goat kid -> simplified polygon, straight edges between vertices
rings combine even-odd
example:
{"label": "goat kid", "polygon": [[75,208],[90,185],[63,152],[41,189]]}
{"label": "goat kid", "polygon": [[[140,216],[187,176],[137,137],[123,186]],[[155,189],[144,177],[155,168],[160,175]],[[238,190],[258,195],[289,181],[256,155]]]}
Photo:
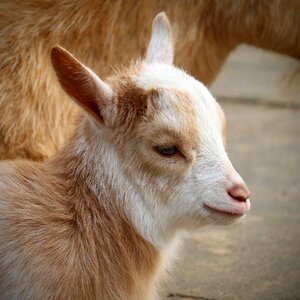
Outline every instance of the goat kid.
{"label": "goat kid", "polygon": [[224,133],[225,119],[221,109],[204,85],[173,65],[173,45],[170,25],[165,14],[161,13],[153,21],[152,34],[145,59],[103,81],[60,46],[53,47],[51,55],[52,62],[61,86],[84,111],[78,122],[77,129],[69,142],[54,158],[44,163],[24,161],[8,161],[0,163],[0,299],[158,299],[157,287],[159,280],[167,266],[177,243],[177,234],[180,230],[195,229],[207,224],[228,224],[243,216],[249,208],[249,192],[245,184],[233,167],[224,150]]}

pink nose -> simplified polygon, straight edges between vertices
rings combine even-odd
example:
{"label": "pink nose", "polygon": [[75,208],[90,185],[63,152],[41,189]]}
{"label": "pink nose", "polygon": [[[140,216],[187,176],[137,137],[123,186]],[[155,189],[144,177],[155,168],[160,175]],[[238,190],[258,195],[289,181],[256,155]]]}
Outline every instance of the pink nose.
{"label": "pink nose", "polygon": [[245,183],[239,174],[234,170],[233,171],[230,176],[229,181],[230,179],[230,184],[228,188],[227,189],[227,193],[234,199],[241,202],[246,202],[250,195],[250,193]]}
{"label": "pink nose", "polygon": [[227,191],[230,196],[236,200],[242,202],[246,202],[250,195],[250,193],[246,185],[244,184],[237,184],[230,187]]}

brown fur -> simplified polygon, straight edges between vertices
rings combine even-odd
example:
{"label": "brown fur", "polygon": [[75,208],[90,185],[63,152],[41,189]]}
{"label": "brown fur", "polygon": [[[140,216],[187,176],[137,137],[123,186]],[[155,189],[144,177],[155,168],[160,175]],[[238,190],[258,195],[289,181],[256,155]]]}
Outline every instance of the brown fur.
{"label": "brown fur", "polygon": [[[22,194],[14,193],[13,201],[7,203],[3,211],[7,224],[1,234],[1,243],[8,244],[14,235],[14,246],[4,249],[15,257],[15,261],[1,267],[0,284],[3,291],[20,290],[26,295],[33,283],[43,290],[42,294],[37,293],[29,299],[41,299],[51,295],[50,299],[129,299],[129,295],[140,295],[131,299],[143,299],[143,290],[147,290],[150,273],[154,272],[158,262],[158,255],[155,249],[147,242],[140,237],[120,212],[114,207],[104,207],[86,191],[78,189],[75,194],[68,195],[70,190],[74,190],[71,182],[65,187],[65,181],[60,181],[56,174],[45,176],[45,170],[39,168],[33,168],[25,163],[19,163],[18,168],[19,173],[15,183],[23,190]],[[11,273],[5,270],[9,268],[12,273],[19,272],[20,280],[15,287],[9,286]],[[39,195],[33,196],[31,191],[24,192],[23,188],[28,188],[28,181],[32,181],[34,188],[39,190]],[[75,184],[83,186],[79,178]],[[41,185],[40,178],[45,179]],[[54,186],[52,175],[56,181]],[[21,259],[23,266],[19,265]],[[31,200],[27,202],[29,195]]]}
{"label": "brown fur", "polygon": [[[92,145],[97,138],[91,129],[90,122],[83,118],[79,125],[82,129],[81,134],[76,134],[67,147],[49,162],[43,164],[20,161],[14,163],[6,162],[0,163],[1,189],[0,218],[0,287],[1,297],[8,299],[22,296],[23,299],[148,299],[154,284],[156,274],[159,270],[160,253],[137,233],[120,207],[116,205],[117,200],[114,188],[106,177],[98,177],[94,173],[95,167],[92,162],[87,165],[81,155],[75,155],[75,148],[83,135],[88,144]],[[101,199],[97,199],[86,183],[92,182],[103,187]],[[91,158],[99,153],[89,154]]]}
{"label": "brown fur", "polygon": [[209,83],[214,79],[227,55],[240,43],[248,43],[295,57],[300,58],[299,12],[300,8],[299,1],[269,0],[252,1],[246,0],[235,1],[231,0],[167,1],[111,1],[107,0],[97,1],[73,1],[69,0],[57,1],[50,0],[10,1],[1,0],[0,5],[0,85],[0,159],[24,157],[36,160],[42,160],[54,154],[72,130],[73,117],[76,112],[75,106],[68,101],[56,83],[56,79],[50,65],[49,54],[51,46],[58,43],[66,48],[101,75],[107,75],[111,65],[120,65],[130,58],[140,56],[145,52],[146,42],[150,32],[150,24],[154,15],[164,9],[172,21],[175,34],[175,40],[180,41],[177,46],[176,64],[183,67],[205,83]]}

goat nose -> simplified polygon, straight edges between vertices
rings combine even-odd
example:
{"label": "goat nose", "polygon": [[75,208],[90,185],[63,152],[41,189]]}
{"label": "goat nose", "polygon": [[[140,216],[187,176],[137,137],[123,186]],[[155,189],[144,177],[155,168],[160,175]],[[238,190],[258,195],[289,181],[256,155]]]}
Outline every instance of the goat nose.
{"label": "goat nose", "polygon": [[227,191],[228,194],[234,199],[241,202],[246,202],[250,195],[250,193],[245,183],[241,182],[243,183],[238,183],[231,186]]}
{"label": "goat nose", "polygon": [[250,193],[245,183],[241,177],[236,170],[232,167],[228,177],[229,183],[229,184],[226,189],[228,194],[234,199],[241,202],[246,202],[250,195]]}

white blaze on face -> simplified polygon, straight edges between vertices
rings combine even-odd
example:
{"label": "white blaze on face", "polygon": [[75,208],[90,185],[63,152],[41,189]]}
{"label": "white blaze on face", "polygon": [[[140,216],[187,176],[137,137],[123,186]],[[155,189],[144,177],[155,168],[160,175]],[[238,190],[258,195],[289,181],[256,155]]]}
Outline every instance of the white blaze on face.
{"label": "white blaze on face", "polygon": [[[169,212],[179,225],[190,226],[196,226],[207,223],[229,223],[245,213],[249,207],[249,201],[244,200],[238,201],[228,194],[229,187],[238,184],[245,190],[242,178],[238,178],[225,151],[222,138],[222,121],[217,109],[217,103],[205,86],[184,72],[172,66],[163,64],[152,64],[143,66],[140,74],[135,79],[136,83],[145,90],[155,89],[159,91],[159,110],[156,115],[155,126],[163,128],[168,127],[170,132],[180,138],[185,152],[183,156],[193,158],[185,161],[185,167],[183,166],[181,179],[175,187],[168,203]],[[178,171],[174,163],[174,173]]]}

